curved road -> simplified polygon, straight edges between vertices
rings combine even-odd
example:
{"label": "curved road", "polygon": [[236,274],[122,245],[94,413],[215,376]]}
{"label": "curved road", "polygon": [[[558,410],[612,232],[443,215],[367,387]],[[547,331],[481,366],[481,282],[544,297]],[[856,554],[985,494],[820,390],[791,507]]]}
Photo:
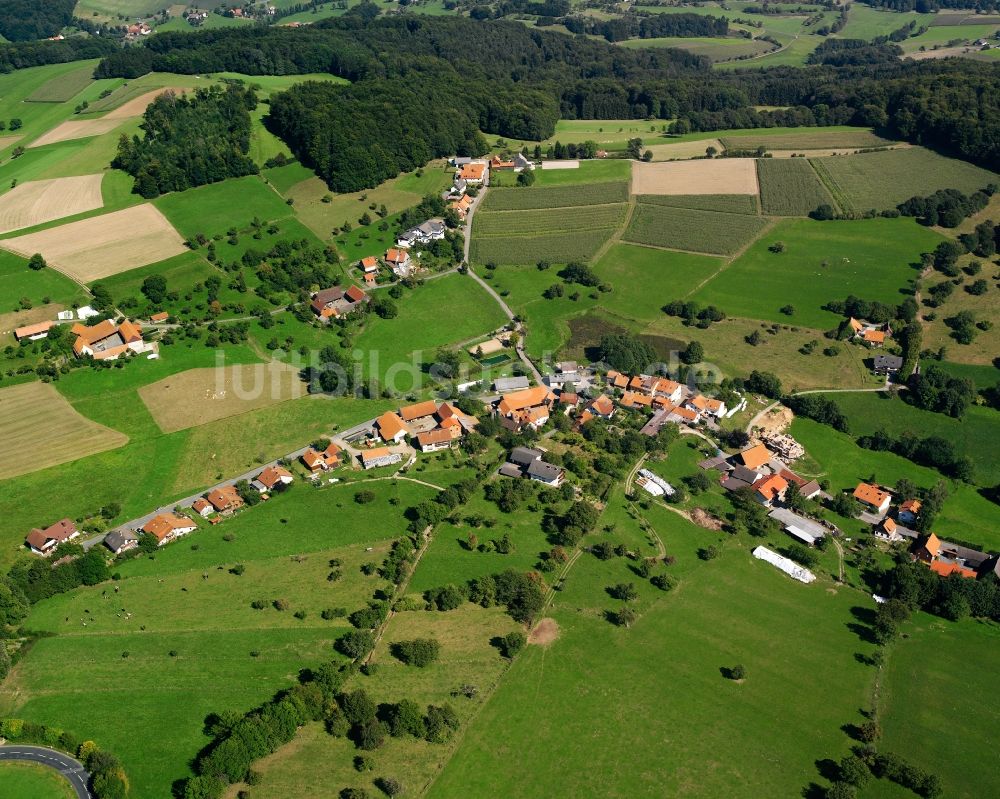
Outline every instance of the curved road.
{"label": "curved road", "polygon": [[57,771],[70,782],[76,793],[78,799],[93,799],[88,787],[90,776],[82,764],[68,755],[58,751],[44,747],[27,745],[10,745],[0,746],[0,761],[15,761],[35,763],[51,768]]}

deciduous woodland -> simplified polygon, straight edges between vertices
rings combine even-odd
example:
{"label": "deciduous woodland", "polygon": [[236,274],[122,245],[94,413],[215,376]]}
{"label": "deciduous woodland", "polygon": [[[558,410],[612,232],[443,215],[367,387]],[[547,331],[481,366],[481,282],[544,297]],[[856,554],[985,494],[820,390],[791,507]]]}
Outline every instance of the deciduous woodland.
{"label": "deciduous woodland", "polygon": [[[735,74],[712,73],[708,60],[676,50],[624,51],[601,42],[535,30],[510,22],[444,18],[368,18],[364,4],[338,19],[324,20],[304,29],[261,28],[158,35],[145,45],[115,53],[101,62],[96,76],[133,78],[152,70],[191,74],[232,70],[254,75],[329,72],[354,82],[350,90],[303,90],[330,107],[331,113],[289,112],[296,99],[275,100],[282,112],[275,131],[288,136],[304,161],[315,165],[340,188],[374,185],[380,171],[343,181],[327,150],[339,132],[332,132],[323,143],[298,143],[320,115],[347,136],[342,144],[353,152],[382,142],[403,113],[365,99],[434,95],[434,104],[421,109],[469,107],[448,125],[449,138],[464,141],[471,120],[488,132],[511,137],[536,138],[551,136],[556,118],[678,118],[677,131],[841,124],[872,126],[887,136],[934,147],[993,169],[1000,168],[1000,77],[991,65],[957,60],[925,62],[881,61],[860,66],[773,69]],[[416,145],[408,156],[395,143],[386,155],[411,164],[429,150],[417,126],[410,126],[405,137]],[[454,144],[429,147],[437,155]],[[779,110],[759,111],[753,106],[779,106]]]}

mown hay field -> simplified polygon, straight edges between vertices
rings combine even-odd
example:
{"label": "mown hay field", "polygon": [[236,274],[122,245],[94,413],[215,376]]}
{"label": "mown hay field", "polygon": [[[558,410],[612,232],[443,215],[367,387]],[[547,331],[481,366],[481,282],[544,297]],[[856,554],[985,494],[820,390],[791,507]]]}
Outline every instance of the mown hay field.
{"label": "mown hay field", "polygon": [[100,136],[113,130],[121,124],[123,120],[102,118],[90,120],[72,120],[61,123],[33,141],[27,147],[34,148],[65,141]]}
{"label": "mown hay field", "polygon": [[756,215],[760,212],[756,196],[741,194],[720,194],[718,195],[640,195],[636,198],[638,202],[644,204],[686,208],[700,210]]}
{"label": "mown hay field", "polygon": [[93,210],[104,206],[101,188],[103,174],[97,174],[22,183],[0,197],[0,234],[37,225],[57,219]]}
{"label": "mown hay field", "polygon": [[51,383],[33,382],[0,389],[0,438],[5,443],[0,452],[0,480],[27,473],[96,453],[122,446],[128,441],[128,436],[94,422],[79,414]]}
{"label": "mown hay field", "polygon": [[472,242],[470,258],[474,263],[529,264],[542,260],[558,263],[591,258],[614,233],[614,228],[592,230],[579,230],[567,232],[514,236],[475,237]]}
{"label": "mown hay field", "polygon": [[40,252],[51,265],[83,283],[87,283],[141,266],[160,261],[187,251],[182,238],[161,213],[149,203],[87,219],[34,233],[0,241],[1,247],[26,256]]}
{"label": "mown hay field", "polygon": [[276,361],[265,363],[188,370],[142,387],[138,392],[160,429],[169,433],[251,411],[291,399],[306,396],[305,386],[299,378],[297,369]]}
{"label": "mown hay field", "polygon": [[801,133],[797,132],[777,134],[762,132],[755,134],[721,137],[722,144],[728,149],[748,150],[763,147],[769,150],[799,150],[841,148],[861,148],[885,146],[893,143],[867,130],[862,129],[852,130],[820,130],[803,128]]}
{"label": "mown hay field", "polygon": [[632,190],[634,194],[690,195],[701,194],[759,194],[755,164],[753,159],[707,159],[654,163],[632,162]]}
{"label": "mown hay field", "polygon": [[57,103],[69,101],[90,84],[93,80],[94,66],[88,65],[63,74],[53,78],[40,86],[26,98],[26,102],[46,102]]}
{"label": "mown hay field", "polygon": [[761,202],[764,213],[777,216],[804,216],[822,204],[834,205],[833,199],[807,159],[759,159],[757,165],[761,196]]}
{"label": "mown hay field", "polygon": [[616,227],[622,222],[626,207],[624,203],[601,205],[589,205],[572,208],[554,208],[543,210],[501,211],[480,213],[475,216],[473,236],[506,235],[523,235],[531,233],[543,233]]}
{"label": "mown hay field", "polygon": [[487,193],[480,212],[538,209],[624,202],[628,201],[628,184],[622,180],[590,184],[523,188],[493,188]]}
{"label": "mown hay field", "polygon": [[814,158],[811,162],[837,202],[845,210],[859,212],[890,209],[914,196],[927,196],[940,189],[952,188],[971,193],[992,183],[1000,182],[1000,175],[959,160],[949,158],[920,147],[909,147],[901,149],[819,159]]}
{"label": "mown hay field", "polygon": [[768,224],[768,219],[742,214],[732,214],[644,204],[639,204],[628,227],[623,235],[623,239],[630,242],[673,249],[712,254],[732,255],[752,242]]}

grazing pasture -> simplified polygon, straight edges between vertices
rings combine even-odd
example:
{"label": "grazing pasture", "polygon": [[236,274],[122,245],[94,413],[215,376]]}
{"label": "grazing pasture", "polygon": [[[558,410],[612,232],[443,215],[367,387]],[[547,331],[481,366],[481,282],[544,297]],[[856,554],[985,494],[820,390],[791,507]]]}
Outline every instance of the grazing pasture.
{"label": "grazing pasture", "polygon": [[129,439],[125,435],[88,419],[77,412],[50,383],[34,382],[0,388],[0,437],[5,442],[0,454],[0,479],[10,478],[124,445]]}
{"label": "grazing pasture", "polygon": [[760,183],[761,203],[765,214],[780,216],[804,216],[822,204],[833,205],[834,201],[807,159],[761,159],[757,160],[758,178]]}
{"label": "grazing pasture", "polygon": [[478,213],[490,211],[507,211],[566,207],[624,202],[628,200],[628,182],[604,182],[591,184],[522,188],[490,188]]}
{"label": "grazing pasture", "polygon": [[646,194],[635,197],[638,202],[644,204],[686,208],[694,210],[701,210],[756,215],[760,213],[756,195],[738,194],[698,195],[666,195]]}
{"label": "grazing pasture", "polygon": [[755,150],[762,147],[766,150],[793,150],[797,151],[821,149],[852,148],[862,148],[888,146],[893,143],[864,128],[841,128],[837,127],[821,128],[804,127],[793,129],[784,129],[779,133],[764,131],[723,136],[720,140],[726,149],[747,150]]}
{"label": "grazing pasture", "polygon": [[[0,250],[0,303],[0,311],[14,311],[17,303],[21,298],[26,298],[37,308],[46,304],[45,299],[52,303],[67,306],[75,302],[85,304],[88,296],[81,287],[59,272],[50,269],[32,270],[27,266],[27,260],[17,255]],[[52,311],[47,318],[55,318]]]}
{"label": "grazing pasture", "polygon": [[22,183],[0,197],[0,234],[34,226],[57,219],[97,209],[104,206],[101,187],[103,174],[95,174]]}
{"label": "grazing pasture", "polygon": [[543,260],[554,262],[566,262],[576,260],[586,260],[595,255],[602,245],[612,237],[614,228],[592,230],[581,230],[564,233],[554,233],[514,236],[475,237],[471,245],[470,260],[475,263],[528,264]]}
{"label": "grazing pasture", "polygon": [[919,437],[938,436],[947,440],[955,446],[956,454],[970,457],[974,466],[974,482],[982,486],[990,486],[1000,483],[1000,448],[983,446],[983,442],[1000,440],[1000,413],[988,407],[971,406],[961,420],[943,414],[921,410],[894,396],[883,394],[856,394],[830,395],[849,419],[851,433],[856,436],[867,435],[883,430],[896,437],[909,433]]}
{"label": "grazing pasture", "polygon": [[965,162],[949,158],[920,147],[907,148],[811,160],[812,164],[837,202],[844,210],[862,212],[872,209],[881,210],[892,208],[913,196],[926,196],[940,189],[953,188],[970,194],[1000,180],[997,174]]}
{"label": "grazing pasture", "polygon": [[306,392],[296,368],[274,361],[265,363],[190,370],[173,375],[139,388],[139,395],[163,432],[174,432],[272,405],[280,402],[305,396]]}
{"label": "grazing pasture", "polygon": [[635,243],[687,251],[725,255],[732,255],[747,245],[763,232],[769,223],[767,219],[743,214],[732,214],[644,204],[639,204],[623,236],[624,240]]}
{"label": "grazing pasture", "polygon": [[758,194],[759,190],[754,159],[705,159],[701,160],[654,163],[632,162],[632,192],[639,195],[648,194],[679,195]]}
{"label": "grazing pasture", "polygon": [[499,211],[476,213],[473,225],[473,237],[505,236],[617,227],[623,220],[626,208],[624,203],[599,205],[585,205],[569,208],[550,208],[519,211]]}
{"label": "grazing pasture", "polygon": [[663,48],[673,48],[685,50],[694,54],[705,56],[714,62],[726,61],[742,57],[759,55],[775,48],[775,44],[757,39],[749,39],[741,37],[720,38],[704,37],[658,37],[654,38],[631,39],[620,42],[620,46],[630,49]]}
{"label": "grazing pasture", "polygon": [[0,247],[28,256],[34,253],[41,253],[49,263],[75,279],[85,283],[169,258],[187,251],[182,238],[161,213],[150,203],[48,229],[39,232],[0,241]]}
{"label": "grazing pasture", "polygon": [[[156,199],[153,203],[179,232],[187,239],[200,233],[210,236],[225,232],[234,225],[238,228],[247,226],[254,217],[267,221],[283,219],[293,214],[280,195],[268,186],[256,175],[228,180],[162,196]],[[216,244],[221,252],[223,242]]]}
{"label": "grazing pasture", "polygon": [[699,158],[705,155],[708,147],[714,147],[717,152],[725,149],[718,139],[709,138],[707,139],[695,139],[688,141],[679,141],[672,143],[644,146],[643,150],[649,150],[652,154],[652,161],[661,161],[677,159]]}
{"label": "grazing pasture", "polygon": [[[879,704],[879,721],[884,730],[879,749],[901,754],[909,760],[919,759],[921,767],[941,778],[944,796],[969,799],[998,795],[1000,780],[994,770],[978,767],[991,757],[990,744],[1000,726],[1000,711],[989,703],[983,704],[970,686],[980,686],[985,675],[996,674],[1000,668],[1000,631],[997,626],[969,619],[955,624],[925,613],[918,613],[903,628],[904,635],[892,643],[882,684],[883,691]],[[939,743],[930,749],[925,745],[929,739]]]}
{"label": "grazing pasture", "polygon": [[45,133],[28,144],[28,148],[35,148],[47,145],[71,140],[94,137],[108,133],[121,125],[123,120],[119,119],[112,119],[102,118],[89,120],[72,120],[63,122]]}
{"label": "grazing pasture", "polygon": [[[691,299],[718,306],[731,315],[827,330],[838,325],[841,317],[820,308],[828,301],[845,299],[849,294],[894,305],[905,299],[902,292],[918,275],[913,264],[919,265],[921,252],[932,250],[942,238],[910,219],[879,219],[825,222],[789,219],[781,221],[728,267],[723,275],[702,287]],[[777,242],[784,243],[784,252],[776,253],[768,249]],[[780,313],[780,308],[790,304],[794,310],[791,316]]]}
{"label": "grazing pasture", "polygon": [[630,173],[630,162],[622,159],[602,159],[581,161],[578,168],[570,169],[535,169],[536,181],[535,185],[540,187],[562,185],[571,185],[586,184],[607,181],[616,181],[628,180]]}
{"label": "grazing pasture", "polygon": [[70,100],[86,88],[93,80],[94,67],[90,65],[86,65],[52,78],[37,88],[26,98],[27,102],[63,103]]}
{"label": "grazing pasture", "polygon": [[[686,797],[795,796],[817,775],[815,761],[848,754],[850,741],[840,729],[843,724],[860,720],[857,711],[868,696],[874,672],[853,658],[861,643],[850,628],[851,608],[865,599],[851,590],[824,591],[823,585],[802,586],[749,555],[747,541],[727,541],[655,505],[641,512],[677,562],[668,569],[680,584],[665,595],[638,579],[637,621],[627,629],[609,624],[603,613],[620,605],[606,595],[603,587],[636,578],[621,559],[602,561],[584,553],[546,614],[557,622],[561,635],[547,647],[527,647],[464,736],[464,742],[427,792],[434,799],[473,796],[663,797],[665,784]],[[613,525],[612,541],[645,554],[651,550],[637,520],[613,499],[601,522]],[[698,560],[695,551],[710,544],[722,546],[722,556],[708,564]],[[724,669],[735,663],[745,664],[748,676],[742,684],[724,678]],[[838,692],[820,695],[815,690],[815,679],[837,682]],[[782,767],[777,769],[769,759],[775,750],[782,752]],[[515,770],[503,767],[513,757],[521,766]]]}

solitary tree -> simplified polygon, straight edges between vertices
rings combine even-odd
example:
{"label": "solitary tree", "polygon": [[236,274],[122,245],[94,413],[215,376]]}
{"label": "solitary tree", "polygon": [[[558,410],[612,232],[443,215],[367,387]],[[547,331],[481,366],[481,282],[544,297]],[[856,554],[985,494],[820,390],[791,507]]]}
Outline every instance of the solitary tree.
{"label": "solitary tree", "polygon": [[46,267],[47,263],[44,258],[40,253],[34,253],[27,262],[30,269],[38,271]]}

